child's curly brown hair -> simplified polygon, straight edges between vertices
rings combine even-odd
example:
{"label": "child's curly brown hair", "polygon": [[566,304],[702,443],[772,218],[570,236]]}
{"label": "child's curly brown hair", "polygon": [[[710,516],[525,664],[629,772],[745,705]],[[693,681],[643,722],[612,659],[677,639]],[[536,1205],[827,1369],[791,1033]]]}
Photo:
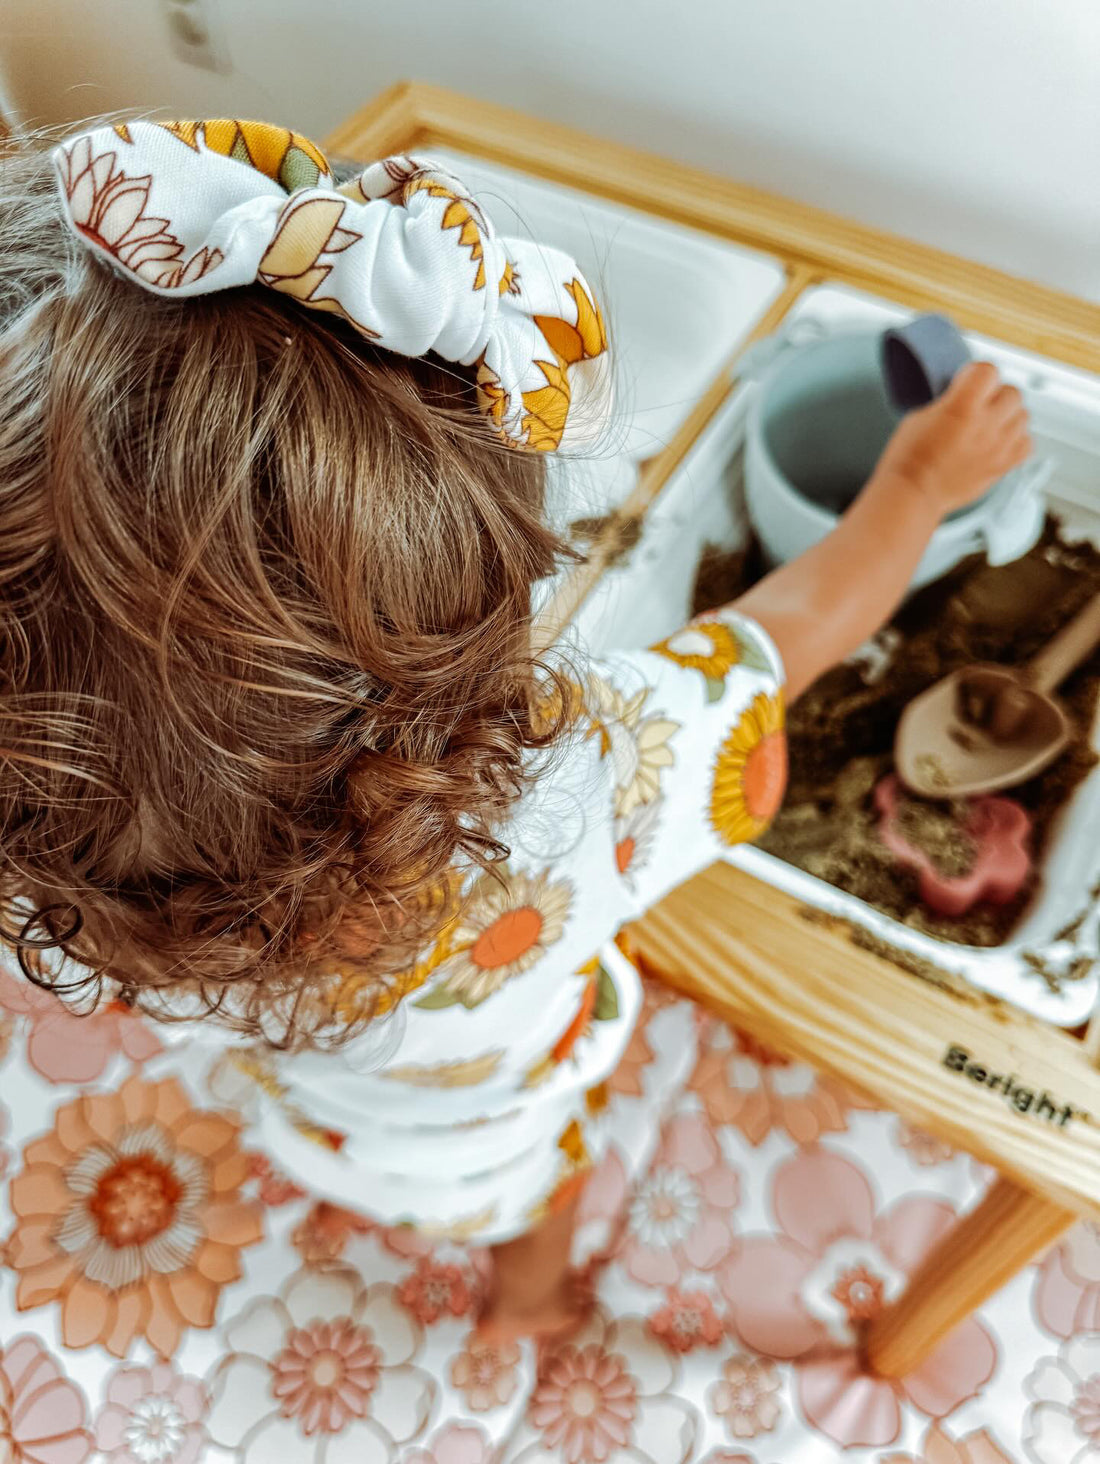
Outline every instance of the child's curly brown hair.
{"label": "child's curly brown hair", "polygon": [[[115,995],[162,1017],[209,1012],[277,1043],[338,1038],[389,1001],[391,984],[447,917],[454,902],[453,868],[506,855],[493,833],[529,774],[529,751],[553,742],[564,714],[532,715],[531,589],[565,551],[543,522],[544,460],[499,446],[474,410],[471,381],[455,368],[378,353],[353,332],[258,287],[176,303],[139,291],[91,259],[62,224],[48,152],[38,146],[0,161],[0,906],[26,973],[84,1008]],[[332,1002],[333,972],[353,976],[355,1002]]]}

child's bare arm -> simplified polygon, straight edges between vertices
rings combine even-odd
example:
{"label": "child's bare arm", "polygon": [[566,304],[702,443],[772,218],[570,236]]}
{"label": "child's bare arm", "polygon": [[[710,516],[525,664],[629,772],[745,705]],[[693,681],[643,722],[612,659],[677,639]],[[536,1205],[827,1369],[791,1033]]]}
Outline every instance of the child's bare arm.
{"label": "child's bare arm", "polygon": [[1025,407],[1017,389],[1002,385],[994,366],[976,362],[959,375],[941,399],[905,418],[895,432],[867,486],[832,534],[805,554],[769,575],[737,602],[736,608],[757,621],[770,633],[784,660],[789,698],[793,700],[831,666],[844,659],[887,620],[899,604],[935,528],[946,514],[977,499],[996,479],[1026,460],[1031,448]]}

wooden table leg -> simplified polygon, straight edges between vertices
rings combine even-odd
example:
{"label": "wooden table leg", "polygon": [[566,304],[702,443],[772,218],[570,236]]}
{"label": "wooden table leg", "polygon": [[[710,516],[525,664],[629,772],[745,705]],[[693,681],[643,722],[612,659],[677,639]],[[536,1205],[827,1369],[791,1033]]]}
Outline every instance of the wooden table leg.
{"label": "wooden table leg", "polygon": [[904,1376],[921,1364],[943,1337],[1079,1218],[1072,1212],[1002,1177],[996,1180],[980,1203],[953,1225],[910,1278],[906,1291],[869,1326],[864,1341],[864,1357],[871,1371],[888,1379]]}

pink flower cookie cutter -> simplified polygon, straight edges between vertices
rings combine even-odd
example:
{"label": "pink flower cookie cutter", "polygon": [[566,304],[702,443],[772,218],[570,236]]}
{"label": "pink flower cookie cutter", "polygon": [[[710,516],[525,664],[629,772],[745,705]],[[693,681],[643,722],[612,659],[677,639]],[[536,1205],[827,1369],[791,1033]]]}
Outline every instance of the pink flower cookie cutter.
{"label": "pink flower cookie cutter", "polygon": [[1024,887],[1034,865],[1029,846],[1031,820],[1026,810],[1014,800],[999,796],[982,796],[970,800],[961,828],[975,843],[976,855],[972,868],[963,875],[950,876],[939,872],[930,856],[907,839],[896,824],[903,791],[896,774],[883,779],[875,789],[874,803],[880,817],[878,837],[903,866],[917,873],[920,898],[929,909],[942,916],[960,917],[982,900],[996,905],[1010,903]]}

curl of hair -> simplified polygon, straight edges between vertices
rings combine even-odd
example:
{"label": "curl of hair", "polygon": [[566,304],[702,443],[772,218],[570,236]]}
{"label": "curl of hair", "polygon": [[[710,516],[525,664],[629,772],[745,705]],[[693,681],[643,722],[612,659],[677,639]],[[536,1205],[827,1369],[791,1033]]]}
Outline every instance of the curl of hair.
{"label": "curl of hair", "polygon": [[27,976],[83,1009],[113,995],[166,1020],[206,1013],[280,1045],[337,1041],[391,1003],[394,984],[454,912],[462,867],[492,867],[508,854],[494,832],[568,719],[566,679],[531,654],[530,591],[566,551],[543,522],[544,467],[540,457],[500,447],[474,408],[470,373],[378,352],[347,327],[258,286],[176,303],[144,292],[96,263],[62,225],[48,154],[39,146],[0,159],[0,912]]}

